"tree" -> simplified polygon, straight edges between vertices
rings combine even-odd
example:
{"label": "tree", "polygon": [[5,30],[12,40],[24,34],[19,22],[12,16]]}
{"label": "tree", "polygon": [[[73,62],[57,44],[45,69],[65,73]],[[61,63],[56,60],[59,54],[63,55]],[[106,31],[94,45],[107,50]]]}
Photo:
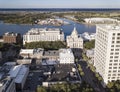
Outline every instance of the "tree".
{"label": "tree", "polygon": [[95,40],[90,40],[92,41],[86,42],[84,44],[84,48],[86,49],[90,49],[95,48]]}
{"label": "tree", "polygon": [[118,80],[116,81],[108,82],[107,87],[109,88],[109,92],[120,92],[120,80]]}
{"label": "tree", "polygon": [[27,43],[25,44],[25,48],[29,49],[38,48],[44,48],[46,50],[56,50],[62,48],[66,48],[66,43],[65,43],[61,41],[50,41],[52,42],[48,41],[38,41],[40,42],[35,42]]}
{"label": "tree", "polygon": [[37,88],[37,92],[47,92],[45,88],[43,87],[38,86]]}

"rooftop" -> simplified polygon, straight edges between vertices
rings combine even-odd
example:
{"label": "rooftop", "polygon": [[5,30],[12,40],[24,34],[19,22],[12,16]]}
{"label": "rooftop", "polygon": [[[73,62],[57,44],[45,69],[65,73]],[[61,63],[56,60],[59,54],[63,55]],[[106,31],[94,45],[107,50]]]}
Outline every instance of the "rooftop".
{"label": "rooftop", "polygon": [[108,24],[110,25],[104,24],[99,24],[96,26],[110,31],[117,30],[115,31],[120,31],[120,24],[110,24],[112,25]]}
{"label": "rooftop", "polygon": [[35,49],[21,49],[20,52],[20,54],[33,54],[34,50]]}
{"label": "rooftop", "polygon": [[42,54],[45,56],[59,56],[59,51],[57,50],[49,50],[47,51],[46,51]]}
{"label": "rooftop", "polygon": [[69,53],[69,54],[73,53],[71,49],[69,48],[67,49],[60,49],[59,52],[63,54]]}
{"label": "rooftop", "polygon": [[41,34],[47,32],[51,32],[55,33],[56,32],[61,33],[61,29],[57,28],[33,28],[29,30],[26,34],[32,35],[36,35]]}
{"label": "rooftop", "polygon": [[18,65],[16,66],[15,66],[11,69],[9,73],[11,77],[15,77],[15,82],[17,83],[21,83],[23,79],[26,74],[26,73],[28,70],[28,68],[24,65]]}
{"label": "rooftop", "polygon": [[3,36],[17,36],[18,34],[19,33],[7,32],[3,34],[5,35]]}
{"label": "rooftop", "polygon": [[41,53],[42,54],[44,50],[45,49],[40,48],[36,48],[38,49],[22,49],[20,50],[20,54],[36,54]]}
{"label": "rooftop", "polygon": [[85,20],[98,21],[116,21],[116,19],[108,18],[102,18],[96,17],[98,18],[86,18]]}
{"label": "rooftop", "polygon": [[67,80],[71,81],[74,81],[79,80],[77,73],[78,72],[72,71],[74,67],[75,70],[75,65],[74,64],[64,65],[66,64],[61,65],[63,64],[59,65],[55,65],[53,69],[52,68],[53,72],[50,77],[47,78],[46,82],[52,82],[65,81],[69,81]]}

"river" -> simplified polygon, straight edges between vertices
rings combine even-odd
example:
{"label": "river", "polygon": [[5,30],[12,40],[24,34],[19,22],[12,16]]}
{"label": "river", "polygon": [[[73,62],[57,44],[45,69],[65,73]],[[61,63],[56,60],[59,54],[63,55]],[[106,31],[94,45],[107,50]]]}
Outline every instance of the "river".
{"label": "river", "polygon": [[13,24],[8,24],[1,22],[0,23],[0,35],[2,35],[6,32],[12,32],[21,33],[22,35],[32,28],[46,28],[44,27],[51,28],[55,28],[53,27],[58,28],[59,28],[63,29],[63,33],[64,31],[66,37],[66,35],[70,35],[74,27],[74,23],[79,34],[86,32],[92,33],[96,31],[96,27],[92,25],[83,24],[77,23],[73,21],[66,19],[62,19],[70,23],[70,25],[63,25],[58,27],[56,26],[41,25],[34,24],[36,25],[27,25]]}

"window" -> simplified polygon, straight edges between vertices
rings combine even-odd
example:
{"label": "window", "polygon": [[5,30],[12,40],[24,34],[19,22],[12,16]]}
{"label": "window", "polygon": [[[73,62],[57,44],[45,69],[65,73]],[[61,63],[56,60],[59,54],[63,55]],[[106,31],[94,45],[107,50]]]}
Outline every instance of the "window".
{"label": "window", "polygon": [[110,60],[111,63],[113,60]]}
{"label": "window", "polygon": [[114,76],[116,76],[116,74],[111,75]]}
{"label": "window", "polygon": [[117,39],[120,39],[120,37],[117,37]]}
{"label": "window", "polygon": [[120,41],[116,41],[116,43],[120,43]]}
{"label": "window", "polygon": [[115,36],[115,33],[113,33],[113,36]]}
{"label": "window", "polygon": [[113,57],[116,58],[118,58],[118,56]]}
{"label": "window", "polygon": [[112,79],[115,79],[115,77],[112,77]]}
{"label": "window", "polygon": [[114,60],[114,62],[118,62],[118,60]]}
{"label": "window", "polygon": [[108,64],[111,66],[112,64],[113,63]]}
{"label": "window", "polygon": [[119,53],[120,52],[116,52],[115,55],[118,55]]}
{"label": "window", "polygon": [[111,51],[114,51],[114,49],[111,49]]}
{"label": "window", "polygon": [[117,75],[120,76],[120,74]]}
{"label": "window", "polygon": [[113,72],[116,72],[118,70],[113,70]]}
{"label": "window", "polygon": [[112,69],[112,67],[109,67],[109,69]]}
{"label": "window", "polygon": [[115,39],[115,37],[112,37],[112,39]]}
{"label": "window", "polygon": [[113,69],[117,69],[117,67],[113,67]]}
{"label": "window", "polygon": [[114,45],[111,45],[111,47],[114,47]]}
{"label": "window", "polygon": [[116,47],[120,47],[120,45],[116,45]]}
{"label": "window", "polygon": [[120,33],[116,34],[119,35],[120,35]]}
{"label": "window", "polygon": [[114,43],[114,41],[111,42]]}
{"label": "window", "polygon": [[115,51],[119,51],[119,49],[115,49]]}
{"label": "window", "polygon": [[113,58],[113,56],[110,56],[110,58]]}
{"label": "window", "polygon": [[113,55],[113,53],[110,53],[110,55]]}
{"label": "window", "polygon": [[117,63],[114,63],[114,65],[117,65]]}

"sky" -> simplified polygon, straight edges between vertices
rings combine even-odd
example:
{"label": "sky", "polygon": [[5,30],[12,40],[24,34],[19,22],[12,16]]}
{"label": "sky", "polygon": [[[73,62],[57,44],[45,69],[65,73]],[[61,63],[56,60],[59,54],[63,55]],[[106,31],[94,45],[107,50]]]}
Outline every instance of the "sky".
{"label": "sky", "polygon": [[120,8],[120,0],[0,0],[0,8]]}

